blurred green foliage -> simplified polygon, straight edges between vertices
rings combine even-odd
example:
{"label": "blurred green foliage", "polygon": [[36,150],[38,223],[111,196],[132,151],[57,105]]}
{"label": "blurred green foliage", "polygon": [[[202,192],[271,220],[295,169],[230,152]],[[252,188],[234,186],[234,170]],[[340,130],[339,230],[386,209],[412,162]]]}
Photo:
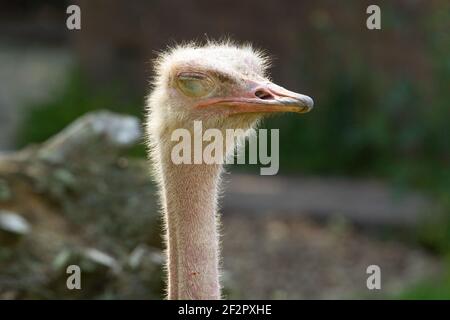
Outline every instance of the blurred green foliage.
{"label": "blurred green foliage", "polygon": [[61,90],[55,94],[51,100],[25,108],[21,118],[22,118],[21,124],[18,130],[17,146],[22,147],[28,144],[42,142],[60,131],[80,116],[91,111],[101,109],[105,109],[117,112],[141,116],[143,102],[139,102],[139,98],[127,96],[122,86],[118,83],[112,83],[105,87],[91,86],[89,82],[86,78],[77,68],[70,72],[67,82]]}
{"label": "blurred green foliage", "polygon": [[[408,24],[419,24],[427,36],[424,45],[424,55],[430,66],[428,76],[412,78],[401,72],[392,72],[388,69],[374,67],[366,56],[366,52],[357,46],[352,46],[346,36],[322,26],[318,33],[312,34],[302,44],[304,48],[315,47],[318,37],[328,44],[328,59],[322,59],[320,66],[310,61],[316,61],[315,52],[306,51],[299,63],[298,75],[319,92],[315,97],[316,107],[311,113],[301,117],[289,116],[271,119],[265,123],[267,128],[280,128],[280,172],[286,171],[319,174],[371,177],[380,177],[394,183],[400,191],[406,188],[418,188],[435,198],[441,205],[433,215],[434,219],[424,222],[418,233],[418,241],[428,248],[441,253],[450,252],[450,79],[450,5],[448,4],[412,22],[405,16],[400,24],[398,16],[390,17],[391,27],[400,31]],[[390,10],[383,9],[388,19]],[[339,50],[346,46],[354,50]],[[400,51],[392,55],[407,54]]]}
{"label": "blurred green foliage", "polygon": [[409,289],[404,291],[397,295],[392,297],[396,299],[423,300],[431,299],[436,300],[448,300],[450,296],[450,260],[447,256],[445,267],[446,265],[446,270],[443,275],[439,276],[437,279],[425,281],[412,285]]}

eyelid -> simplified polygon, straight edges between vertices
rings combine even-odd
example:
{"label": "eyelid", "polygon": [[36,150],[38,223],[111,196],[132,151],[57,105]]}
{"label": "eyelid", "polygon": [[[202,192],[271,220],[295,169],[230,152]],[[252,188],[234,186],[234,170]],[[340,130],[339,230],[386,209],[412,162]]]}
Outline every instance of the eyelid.
{"label": "eyelid", "polygon": [[180,72],[177,76],[178,79],[183,80],[203,80],[209,78],[208,76],[202,73],[194,72]]}
{"label": "eyelid", "polygon": [[177,85],[180,90],[186,95],[192,97],[202,97],[212,93],[216,86],[215,82],[212,78],[205,74],[200,72],[181,72],[177,74]]}

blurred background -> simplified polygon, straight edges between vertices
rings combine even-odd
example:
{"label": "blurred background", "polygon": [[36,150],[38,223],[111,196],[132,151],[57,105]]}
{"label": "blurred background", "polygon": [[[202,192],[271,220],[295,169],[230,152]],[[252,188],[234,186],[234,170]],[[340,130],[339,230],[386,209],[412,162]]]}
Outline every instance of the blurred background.
{"label": "blurred background", "polygon": [[[300,299],[359,298],[450,299],[450,89],[450,3],[446,0],[381,2],[381,30],[366,29],[366,8],[373,2],[354,0],[339,2],[328,0],[306,1],[122,1],[59,1],[17,0],[0,4],[0,299],[37,299],[118,298],[159,299],[163,297],[162,246],[155,190],[145,163],[145,149],[140,138],[128,146],[111,146],[111,150],[82,148],[58,163],[45,162],[39,155],[49,146],[44,142],[84,115],[100,109],[143,119],[144,98],[152,75],[151,62],[158,52],[178,42],[228,37],[265,49],[275,59],[271,72],[274,80],[287,88],[313,96],[316,108],[305,116],[283,116],[266,120],[263,127],[280,129],[280,172],[274,177],[258,176],[259,166],[230,166],[223,201],[223,276],[225,295],[229,298]],[[82,290],[68,290],[66,268],[70,263],[82,266]],[[66,7],[77,3],[81,9],[81,30],[66,29]],[[367,290],[367,266],[381,266],[382,290]]]}

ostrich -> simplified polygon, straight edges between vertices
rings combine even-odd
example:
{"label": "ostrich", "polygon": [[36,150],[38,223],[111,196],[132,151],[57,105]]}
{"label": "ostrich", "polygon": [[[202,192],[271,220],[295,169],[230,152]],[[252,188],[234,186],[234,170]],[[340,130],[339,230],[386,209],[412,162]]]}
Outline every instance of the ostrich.
{"label": "ostrich", "polygon": [[165,236],[167,259],[167,299],[221,299],[221,294],[219,265],[220,261],[219,246],[217,205],[222,168],[222,164],[175,164],[171,159],[171,151],[176,143],[170,137],[175,129],[184,128],[193,133],[193,121],[202,121],[203,128],[216,128],[222,132],[229,128],[247,130],[255,126],[260,118],[268,114],[283,112],[307,113],[314,105],[310,97],[289,91],[271,82],[267,74],[268,60],[264,54],[248,45],[238,45],[228,42],[209,42],[202,45],[190,44],[174,47],[161,54],[155,63],[155,74],[152,90],[147,99],[146,114],[146,134],[155,177],[158,184],[165,227]]}

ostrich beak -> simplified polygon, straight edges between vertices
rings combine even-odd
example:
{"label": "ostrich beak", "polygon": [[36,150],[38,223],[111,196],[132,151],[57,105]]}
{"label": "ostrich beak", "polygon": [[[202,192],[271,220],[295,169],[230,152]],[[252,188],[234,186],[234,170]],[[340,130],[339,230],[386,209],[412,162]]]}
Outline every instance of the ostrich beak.
{"label": "ostrich beak", "polygon": [[245,90],[238,90],[233,94],[224,98],[212,98],[202,102],[197,106],[201,108],[212,106],[223,106],[233,113],[264,113],[287,112],[304,113],[308,112],[312,109],[314,104],[313,99],[308,96],[290,91],[269,81],[262,82],[250,82]]}

